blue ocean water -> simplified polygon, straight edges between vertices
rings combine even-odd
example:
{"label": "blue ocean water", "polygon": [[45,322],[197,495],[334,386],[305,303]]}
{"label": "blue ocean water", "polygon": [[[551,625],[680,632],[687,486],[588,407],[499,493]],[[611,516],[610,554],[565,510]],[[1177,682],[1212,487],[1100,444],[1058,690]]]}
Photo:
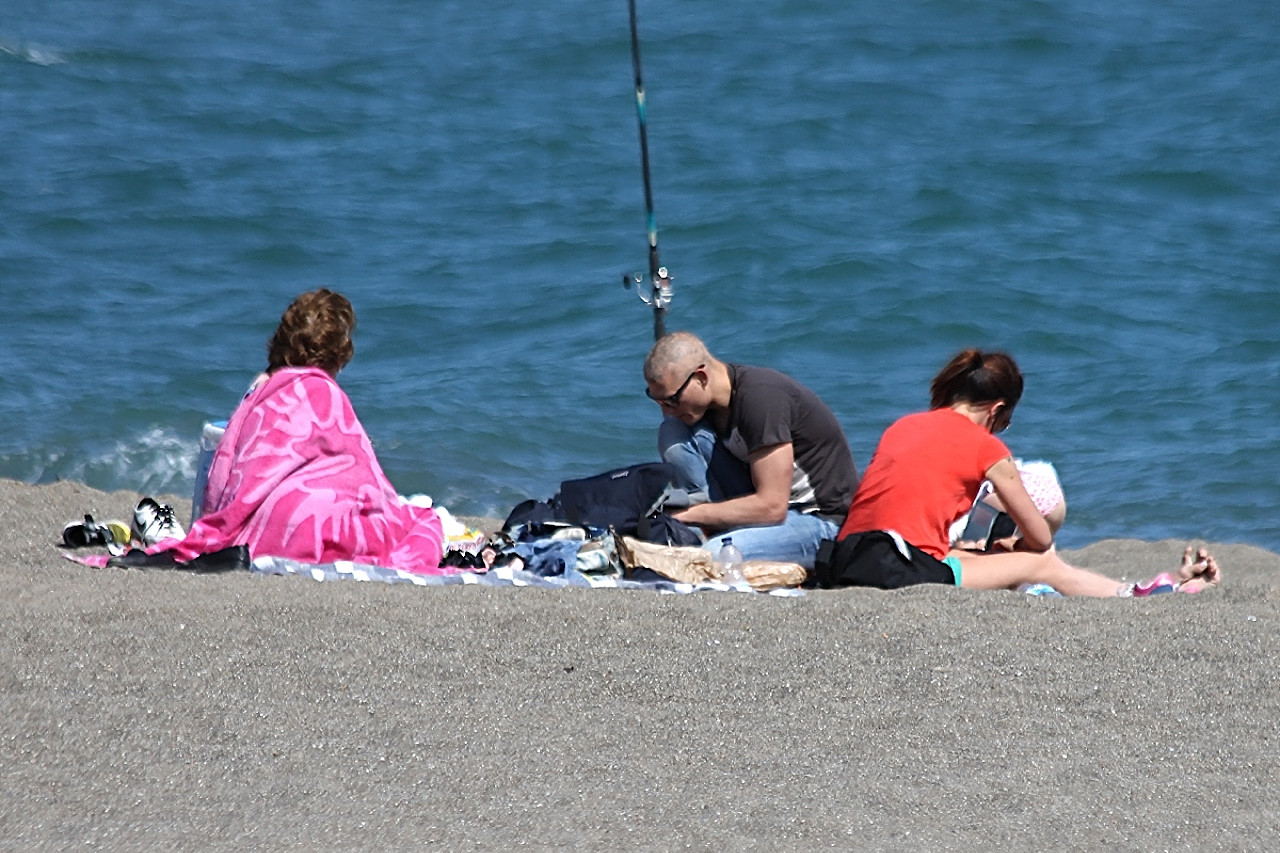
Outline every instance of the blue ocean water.
{"label": "blue ocean water", "polygon": [[[502,515],[523,497],[551,495],[561,480],[652,457],[658,409],[643,397],[640,364],[652,340],[652,313],[621,285],[622,274],[648,265],[626,2],[537,4],[387,0],[237,0],[144,4],[30,0],[0,18],[0,475],[37,483],[68,477],[101,488],[189,492],[201,423],[227,414],[264,361],[266,338],[295,294],[322,284],[346,292],[358,312],[357,357],[341,378],[399,490],[428,493],[456,512]],[[1110,536],[1207,538],[1280,548],[1280,402],[1280,292],[1280,20],[1269,3],[1126,2],[761,0],[748,8],[666,0],[638,0],[653,186],[662,260],[676,275],[668,328],[697,331],[722,358],[779,367],[816,389],[840,416],[860,467],[891,419],[926,405],[928,379],[958,347],[1005,347],[1020,360],[1029,385],[1006,439],[1019,455],[1054,461],[1068,493],[1067,547]]]}

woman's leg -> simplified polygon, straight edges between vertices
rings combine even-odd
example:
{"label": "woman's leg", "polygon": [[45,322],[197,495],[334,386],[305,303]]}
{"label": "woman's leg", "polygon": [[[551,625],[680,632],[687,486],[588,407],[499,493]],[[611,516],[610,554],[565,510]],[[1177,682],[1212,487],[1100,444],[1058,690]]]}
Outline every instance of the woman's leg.
{"label": "woman's leg", "polygon": [[[1047,583],[1066,596],[1081,595],[1099,597],[1115,596],[1132,586],[1091,571],[1069,565],[1053,551],[1040,553],[1028,552],[1014,552],[982,554],[962,551],[952,551],[950,556],[959,557],[962,568],[961,587],[978,589],[1012,589],[1024,583]],[[1202,548],[1194,556],[1189,546],[1175,575],[1177,582],[1187,584],[1188,591],[1217,583],[1220,578],[1220,571],[1215,559]]]}

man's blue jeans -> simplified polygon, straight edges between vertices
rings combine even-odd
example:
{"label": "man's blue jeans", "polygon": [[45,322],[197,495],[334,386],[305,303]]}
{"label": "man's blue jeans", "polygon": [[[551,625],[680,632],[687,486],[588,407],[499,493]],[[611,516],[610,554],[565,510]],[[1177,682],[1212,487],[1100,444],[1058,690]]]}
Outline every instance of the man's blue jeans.
{"label": "man's blue jeans", "polygon": [[[659,430],[659,450],[661,457],[675,468],[678,480],[674,485],[687,491],[696,502],[720,501],[754,492],[749,467],[731,454],[707,424],[701,421],[690,427],[672,416],[664,419]],[[721,532],[710,537],[702,548],[717,556],[725,537],[730,537],[747,560],[757,559],[795,562],[808,569],[812,569],[818,547],[823,539],[834,539],[838,529],[836,524],[814,515],[790,510],[782,524],[740,528]]]}

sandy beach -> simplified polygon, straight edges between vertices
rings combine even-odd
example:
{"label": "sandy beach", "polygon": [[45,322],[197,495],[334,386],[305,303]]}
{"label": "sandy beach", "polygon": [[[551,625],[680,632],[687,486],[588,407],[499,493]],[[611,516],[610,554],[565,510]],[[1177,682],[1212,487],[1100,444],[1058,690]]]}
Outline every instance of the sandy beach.
{"label": "sandy beach", "polygon": [[[72,482],[34,486],[0,480],[0,574],[3,578],[0,849],[533,849],[1216,850],[1265,850],[1280,841],[1280,593],[1280,556],[1251,546],[1208,543],[1224,567],[1225,584],[1213,592],[1135,600],[1046,599],[936,587],[812,592],[802,597],[390,585],[277,577],[88,568],[61,557],[60,528],[89,511],[100,521],[127,516],[138,494],[102,493]],[[1138,579],[1175,565],[1185,542],[1108,540],[1064,556],[1116,577]],[[185,523],[190,503],[170,498]]]}

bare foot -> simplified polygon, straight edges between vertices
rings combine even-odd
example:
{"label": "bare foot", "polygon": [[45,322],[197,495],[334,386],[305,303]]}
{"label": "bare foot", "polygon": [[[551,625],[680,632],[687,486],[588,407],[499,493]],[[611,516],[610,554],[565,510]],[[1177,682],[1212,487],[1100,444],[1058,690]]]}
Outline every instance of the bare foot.
{"label": "bare foot", "polygon": [[1179,591],[1193,593],[1218,584],[1221,579],[1221,571],[1214,557],[1204,548],[1196,549],[1193,559],[1193,548],[1189,545],[1185,550],[1177,575],[1179,582]]}

